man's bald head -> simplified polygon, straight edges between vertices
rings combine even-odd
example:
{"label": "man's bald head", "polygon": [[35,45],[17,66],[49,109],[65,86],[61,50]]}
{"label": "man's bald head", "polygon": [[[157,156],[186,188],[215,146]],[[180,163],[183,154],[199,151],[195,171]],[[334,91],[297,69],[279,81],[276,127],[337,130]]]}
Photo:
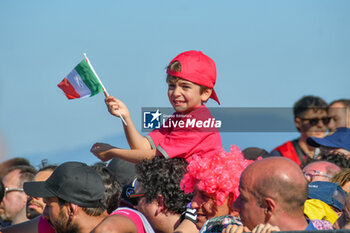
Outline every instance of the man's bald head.
{"label": "man's bald head", "polygon": [[338,166],[333,163],[326,161],[317,161],[311,163],[307,165],[303,168],[303,171],[308,181],[308,182],[319,181],[330,181],[332,177],[336,174],[341,170],[339,166]]}
{"label": "man's bald head", "polygon": [[[304,203],[307,198],[307,183],[300,168],[296,163],[289,159],[280,157],[272,157],[260,160],[253,163],[242,173],[242,181],[247,178],[251,180],[252,187],[252,191],[258,202],[262,202],[267,197],[272,198],[279,206],[279,208],[291,215],[303,215],[303,207]],[[250,182],[246,180],[245,182]]]}

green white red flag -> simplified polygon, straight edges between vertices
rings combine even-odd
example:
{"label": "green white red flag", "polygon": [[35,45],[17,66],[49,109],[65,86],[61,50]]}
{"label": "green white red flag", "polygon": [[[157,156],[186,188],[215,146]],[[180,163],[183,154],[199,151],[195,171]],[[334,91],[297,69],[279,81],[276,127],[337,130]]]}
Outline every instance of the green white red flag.
{"label": "green white red flag", "polygon": [[[106,97],[110,96],[109,95],[91,64],[85,53],[84,52],[85,59],[78,64],[57,86],[62,89],[64,93],[68,99],[72,99],[88,97],[93,96],[103,91],[104,91]],[[118,110],[116,110],[123,123],[127,126],[127,124],[125,120]]]}
{"label": "green white red flag", "polygon": [[103,87],[99,79],[92,66],[87,58],[86,58],[78,64],[57,86],[62,89],[64,93],[67,97],[69,99],[81,98],[93,96],[103,91]]}

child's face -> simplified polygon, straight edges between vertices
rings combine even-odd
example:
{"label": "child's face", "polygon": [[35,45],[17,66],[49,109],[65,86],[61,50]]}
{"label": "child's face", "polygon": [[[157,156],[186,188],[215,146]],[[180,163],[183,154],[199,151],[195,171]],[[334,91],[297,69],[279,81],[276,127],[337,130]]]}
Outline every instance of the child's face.
{"label": "child's face", "polygon": [[174,109],[178,112],[186,114],[190,112],[196,108],[202,105],[202,103],[208,99],[207,95],[204,91],[201,95],[200,90],[200,86],[192,82],[181,79],[170,78],[168,81],[168,94],[169,100]]}

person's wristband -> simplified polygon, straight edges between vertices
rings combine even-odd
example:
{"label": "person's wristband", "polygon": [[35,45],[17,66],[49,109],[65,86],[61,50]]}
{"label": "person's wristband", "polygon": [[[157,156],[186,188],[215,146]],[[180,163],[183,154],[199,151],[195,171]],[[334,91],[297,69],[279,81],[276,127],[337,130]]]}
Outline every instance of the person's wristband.
{"label": "person's wristband", "polygon": [[194,223],[195,225],[197,222],[197,214],[195,209],[190,208],[186,208],[186,209],[181,215],[180,222],[181,222],[186,219],[187,219]]}

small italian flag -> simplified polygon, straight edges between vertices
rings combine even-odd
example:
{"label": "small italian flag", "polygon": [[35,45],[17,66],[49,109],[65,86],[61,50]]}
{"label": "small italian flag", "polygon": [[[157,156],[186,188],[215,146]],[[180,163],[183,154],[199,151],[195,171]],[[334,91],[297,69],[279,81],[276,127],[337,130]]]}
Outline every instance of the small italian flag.
{"label": "small italian flag", "polygon": [[81,98],[93,96],[103,91],[103,87],[97,75],[94,70],[89,61],[87,57],[77,65],[57,86],[62,89],[64,93],[67,97],[69,99]]}

